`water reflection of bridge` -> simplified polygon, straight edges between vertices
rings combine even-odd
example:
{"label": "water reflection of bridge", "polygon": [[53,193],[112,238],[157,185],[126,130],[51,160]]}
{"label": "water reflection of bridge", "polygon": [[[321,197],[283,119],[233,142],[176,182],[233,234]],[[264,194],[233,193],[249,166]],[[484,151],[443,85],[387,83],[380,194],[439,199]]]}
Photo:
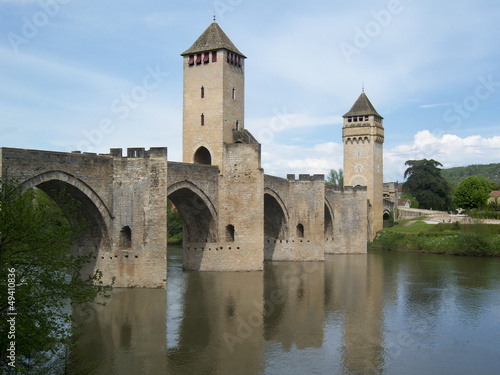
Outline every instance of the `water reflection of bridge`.
{"label": "water reflection of bridge", "polygon": [[[293,357],[299,351],[337,345],[337,353],[333,353],[329,365],[351,372],[373,374],[381,372],[384,366],[383,307],[383,265],[381,259],[368,255],[336,255],[333,263],[328,256],[326,262],[295,263],[289,262],[266,264],[264,273],[196,273],[180,274],[185,280],[179,300],[168,303],[181,303],[182,308],[178,316],[165,316],[165,299],[158,296],[154,300],[142,299],[139,306],[132,299],[112,298],[108,314],[99,314],[99,323],[90,327],[98,332],[96,339],[105,341],[101,348],[111,360],[116,362],[125,348],[130,356],[138,356],[137,363],[144,362],[144,350],[139,349],[141,339],[157,345],[147,356],[151,359],[150,368],[161,369],[165,368],[174,373],[259,373],[264,362],[268,366],[275,350],[287,352]],[[176,342],[168,342],[168,353],[161,352],[166,346],[165,321],[168,329],[176,329]],[[292,374],[294,370],[291,360],[289,369],[279,369]],[[338,338],[339,342],[331,343],[332,337]],[[321,370],[333,372],[331,367]]]}

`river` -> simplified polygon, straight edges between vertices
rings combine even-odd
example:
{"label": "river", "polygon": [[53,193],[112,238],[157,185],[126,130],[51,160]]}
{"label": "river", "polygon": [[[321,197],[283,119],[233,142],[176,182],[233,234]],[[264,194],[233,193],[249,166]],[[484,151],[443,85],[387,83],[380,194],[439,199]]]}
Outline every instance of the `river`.
{"label": "river", "polygon": [[167,290],[115,289],[106,306],[92,308],[89,315],[76,314],[77,321],[84,323],[78,354],[83,363],[96,365],[100,374],[380,374],[498,374],[500,370],[500,259],[444,256],[374,251],[364,255],[327,255],[324,262],[286,262],[266,263],[264,272],[182,272],[182,249],[168,248]]}

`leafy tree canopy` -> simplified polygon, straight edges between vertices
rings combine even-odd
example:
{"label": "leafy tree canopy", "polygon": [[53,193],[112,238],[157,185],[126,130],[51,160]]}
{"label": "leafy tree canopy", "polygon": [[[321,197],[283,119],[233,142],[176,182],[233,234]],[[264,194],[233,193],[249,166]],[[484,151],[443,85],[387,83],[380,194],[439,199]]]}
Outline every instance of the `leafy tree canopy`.
{"label": "leafy tree canopy", "polygon": [[[112,288],[101,283],[101,272],[97,271],[86,279],[82,278],[82,269],[90,260],[90,256],[77,258],[71,255],[70,248],[78,235],[78,229],[70,226],[70,218],[77,217],[78,207],[64,192],[54,192],[58,202],[64,202],[61,209],[39,189],[31,189],[22,194],[22,187],[14,182],[4,181],[0,185],[0,284],[3,289],[0,295],[0,368],[5,372],[12,369],[12,359],[10,349],[11,342],[15,342],[15,373],[33,373],[70,342],[70,329],[72,325],[72,306],[81,305],[95,300],[97,296],[106,294]],[[15,324],[11,324],[10,318],[14,318]]]}
{"label": "leafy tree canopy", "polygon": [[337,187],[341,188],[343,191],[344,185],[344,176],[343,169],[339,169],[338,171],[332,169],[327,176],[325,180],[325,184],[328,186]]}
{"label": "leafy tree canopy", "polygon": [[179,212],[170,200],[167,200],[167,240],[169,244],[178,244],[182,242],[183,236],[183,232],[182,221]]}
{"label": "leafy tree canopy", "polygon": [[409,160],[404,164],[408,166],[403,177],[408,180],[403,184],[403,191],[412,195],[418,201],[421,208],[429,209],[444,210],[448,209],[452,204],[450,193],[450,187],[447,181],[441,174],[441,170],[442,164],[435,160],[421,159],[423,160]]}
{"label": "leafy tree canopy", "polygon": [[465,209],[480,208],[485,205],[489,197],[489,194],[492,190],[490,181],[484,177],[480,176],[473,176],[467,178],[460,183],[455,192],[453,200],[457,206]]}

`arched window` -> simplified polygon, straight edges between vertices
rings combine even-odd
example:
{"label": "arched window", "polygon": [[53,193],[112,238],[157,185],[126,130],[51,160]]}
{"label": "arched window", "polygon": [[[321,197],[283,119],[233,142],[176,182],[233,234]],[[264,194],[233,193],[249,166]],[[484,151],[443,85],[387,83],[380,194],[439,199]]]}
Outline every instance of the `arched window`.
{"label": "arched window", "polygon": [[120,230],[120,234],[119,243],[120,248],[125,249],[131,248],[131,230],[129,226],[125,226]]}
{"label": "arched window", "polygon": [[203,147],[198,148],[194,155],[194,163],[200,164],[211,165],[211,155],[208,149],[202,146]]}
{"label": "arched window", "polygon": [[299,223],[297,226],[296,232],[297,236],[297,238],[304,238],[304,227],[303,225]]}

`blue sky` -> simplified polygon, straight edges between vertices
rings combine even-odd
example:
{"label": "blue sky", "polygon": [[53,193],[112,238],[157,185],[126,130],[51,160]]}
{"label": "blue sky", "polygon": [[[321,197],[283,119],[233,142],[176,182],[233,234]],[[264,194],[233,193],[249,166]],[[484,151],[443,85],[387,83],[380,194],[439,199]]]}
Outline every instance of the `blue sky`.
{"label": "blue sky", "polygon": [[341,116],[348,111],[361,92],[362,82],[373,105],[385,119],[384,181],[404,180],[405,160],[433,157],[447,167],[500,162],[500,25],[500,6],[495,0],[429,1],[394,0],[386,1],[311,1],[189,0],[185,1],[79,0],[0,0],[0,146],[61,151],[77,150],[106,153],[112,148],[168,146],[170,160],[181,161],[182,133],[182,54],[210,24],[215,12],[219,25],[246,57],[246,126],[262,144],[264,173],[284,176],[288,173],[324,173],[342,167]]}

